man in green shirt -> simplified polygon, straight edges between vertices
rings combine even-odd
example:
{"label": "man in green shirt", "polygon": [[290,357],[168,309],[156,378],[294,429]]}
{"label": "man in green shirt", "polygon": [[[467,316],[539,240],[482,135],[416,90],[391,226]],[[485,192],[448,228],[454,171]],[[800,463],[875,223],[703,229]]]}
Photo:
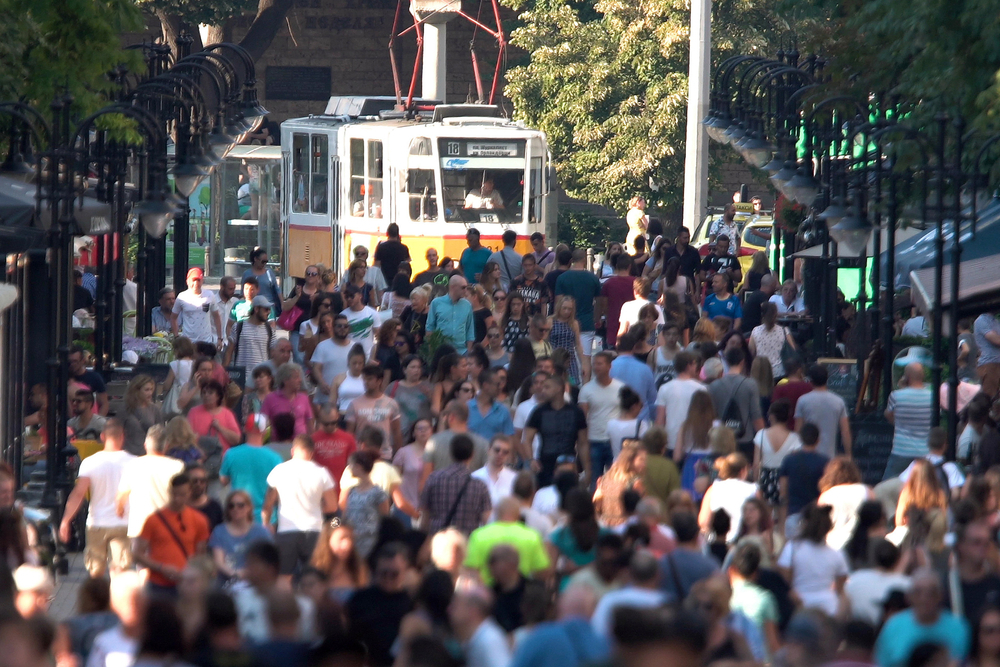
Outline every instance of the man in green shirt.
{"label": "man in green shirt", "polygon": [[507,497],[498,504],[495,511],[496,521],[476,529],[470,534],[465,567],[479,570],[484,583],[489,586],[493,583],[489,568],[489,558],[494,546],[505,544],[515,548],[519,555],[519,566],[522,574],[528,578],[550,568],[550,561],[540,533],[520,522],[520,504],[515,498]]}
{"label": "man in green shirt", "polygon": [[647,495],[657,498],[666,506],[672,492],[681,488],[681,480],[679,471],[675,463],[663,455],[667,442],[667,433],[662,427],[652,427],[642,435],[642,443],[648,454],[644,478],[645,488]]}

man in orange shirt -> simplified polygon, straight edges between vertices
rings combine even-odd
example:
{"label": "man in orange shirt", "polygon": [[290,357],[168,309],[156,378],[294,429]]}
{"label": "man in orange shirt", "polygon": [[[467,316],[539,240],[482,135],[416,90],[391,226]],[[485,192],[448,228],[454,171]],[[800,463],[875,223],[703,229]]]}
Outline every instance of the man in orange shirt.
{"label": "man in orange shirt", "polygon": [[202,513],[187,505],[191,492],[190,480],[186,473],[179,473],[171,479],[168,504],[150,515],[146,520],[139,536],[134,539],[133,553],[136,563],[150,570],[149,585],[151,590],[174,595],[181,573],[192,556],[205,553],[209,532],[208,521]]}

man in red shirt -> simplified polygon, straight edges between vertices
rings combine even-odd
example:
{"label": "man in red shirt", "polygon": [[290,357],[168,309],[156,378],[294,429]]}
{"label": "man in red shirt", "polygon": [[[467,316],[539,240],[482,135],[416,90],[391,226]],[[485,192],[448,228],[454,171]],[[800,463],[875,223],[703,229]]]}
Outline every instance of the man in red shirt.
{"label": "man in red shirt", "polygon": [[346,468],[348,459],[357,449],[355,437],[351,434],[340,428],[340,414],[337,405],[331,402],[322,409],[318,421],[320,428],[312,434],[315,447],[313,461],[327,468],[333,478],[339,492],[339,482]]}
{"label": "man in red shirt", "polygon": [[606,337],[608,348],[614,349],[620,324],[620,315],[623,304],[633,299],[633,278],[630,274],[633,261],[630,256],[623,254],[616,259],[615,266],[616,273],[605,281],[602,286],[600,299],[605,300],[606,304],[605,308],[607,329]]}
{"label": "man in red shirt", "polygon": [[209,534],[208,521],[202,513],[187,505],[191,493],[190,480],[186,473],[179,473],[171,479],[168,505],[150,515],[146,520],[139,536],[134,538],[133,553],[135,562],[150,570],[149,585],[152,590],[174,595],[183,570],[191,556],[205,553]]}

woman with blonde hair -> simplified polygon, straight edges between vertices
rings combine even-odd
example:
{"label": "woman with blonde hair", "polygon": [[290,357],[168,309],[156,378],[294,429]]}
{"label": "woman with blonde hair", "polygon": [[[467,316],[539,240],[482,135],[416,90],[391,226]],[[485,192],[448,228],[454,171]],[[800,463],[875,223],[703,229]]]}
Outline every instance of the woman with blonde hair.
{"label": "woman with blonde hair", "polygon": [[725,541],[732,545],[740,531],[743,513],[743,505],[748,499],[761,496],[757,485],[748,481],[749,463],[741,453],[734,452],[716,460],[714,466],[718,473],[718,477],[705,492],[699,515],[699,526],[707,533],[711,527],[713,515],[719,510],[724,510],[730,517],[730,529]]}
{"label": "woman with blonde hair", "polygon": [[762,277],[771,273],[768,263],[767,256],[764,251],[759,250],[753,253],[750,267],[746,274],[746,278],[741,286],[740,293],[759,290]]}
{"label": "woman with blonde hair", "polygon": [[696,351],[698,345],[704,343],[715,343],[716,337],[716,329],[712,320],[703,315],[697,320],[692,330],[690,342],[686,348],[691,351]]}
{"label": "woman with blonde hair", "polygon": [[207,457],[198,445],[196,432],[186,418],[178,415],[167,422],[164,432],[164,455],[183,461],[185,464],[194,463],[203,463]]}
{"label": "woman with blonde hair", "polygon": [[628,230],[625,243],[626,246],[625,251],[632,256],[636,253],[635,243],[635,239],[640,236],[644,236],[648,228],[649,218],[645,212],[646,204],[645,198],[640,195],[635,195],[629,202],[629,209],[626,215],[626,221],[628,226]]}
{"label": "woman with blonde hair", "polygon": [[582,382],[580,361],[584,356],[581,340],[579,323],[576,317],[576,303],[574,297],[567,295],[562,295],[557,297],[553,313],[552,328],[549,339],[554,349],[562,349],[566,351],[569,361],[566,367],[572,383],[579,386]]}
{"label": "woman with blonde hair", "polygon": [[861,472],[855,463],[844,456],[837,456],[828,462],[818,485],[821,492],[816,504],[832,507],[831,518],[833,526],[827,537],[827,544],[834,549],[842,549],[850,539],[858,520],[858,512],[864,501],[875,499],[873,491],[862,482]]}
{"label": "woman with blonde hair", "polygon": [[904,485],[899,497],[895,517],[896,527],[906,525],[908,512],[912,509],[919,509],[926,513],[930,519],[934,511],[946,512],[948,505],[947,494],[942,488],[933,464],[922,458],[918,458],[913,462],[909,477]]}
{"label": "woman with blonde hair", "polygon": [[640,439],[626,439],[622,443],[620,452],[606,473],[599,477],[593,499],[595,510],[601,525],[608,527],[614,527],[622,524],[626,521],[621,495],[628,490],[635,490],[643,494],[643,477],[646,471],[647,453]]}
{"label": "woman with blonde hair", "polygon": [[697,391],[692,396],[687,415],[678,432],[677,441],[673,443],[673,459],[682,470],[681,479],[682,488],[690,492],[694,491],[697,464],[709,454],[709,433],[716,418],[715,408],[710,395],[707,391]]}
{"label": "woman with blonde hair", "polygon": [[124,427],[125,437],[124,450],[136,456],[141,456],[145,454],[145,449],[144,445],[146,432],[152,426],[163,422],[163,416],[160,407],[155,404],[153,400],[156,389],[155,380],[150,376],[143,373],[134,377],[129,383],[125,397],[126,408],[124,418]]}
{"label": "woman with blonde hair", "polygon": [[269,541],[273,539],[270,531],[259,523],[254,522],[254,508],[251,496],[245,490],[234,490],[228,494],[225,500],[223,517],[224,521],[214,528],[208,542],[208,547],[219,574],[220,582],[225,583],[244,578],[245,554],[247,547],[254,542],[262,540]]}
{"label": "woman with blonde hair", "polygon": [[325,574],[329,583],[331,596],[344,604],[355,591],[368,585],[370,578],[368,568],[356,549],[353,529],[338,519],[334,519],[324,523],[311,558],[310,565]]}

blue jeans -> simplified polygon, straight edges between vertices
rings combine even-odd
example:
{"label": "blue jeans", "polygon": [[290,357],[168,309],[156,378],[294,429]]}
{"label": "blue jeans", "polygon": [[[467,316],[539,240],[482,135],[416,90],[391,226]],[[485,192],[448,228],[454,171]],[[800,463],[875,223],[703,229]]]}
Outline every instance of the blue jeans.
{"label": "blue jeans", "polygon": [[610,440],[598,441],[590,440],[590,456],[592,468],[591,491],[595,491],[597,480],[613,462],[613,455]]}
{"label": "blue jeans", "polygon": [[915,459],[920,457],[903,456],[891,453],[888,459],[882,480],[884,481],[893,477],[898,477]]}

